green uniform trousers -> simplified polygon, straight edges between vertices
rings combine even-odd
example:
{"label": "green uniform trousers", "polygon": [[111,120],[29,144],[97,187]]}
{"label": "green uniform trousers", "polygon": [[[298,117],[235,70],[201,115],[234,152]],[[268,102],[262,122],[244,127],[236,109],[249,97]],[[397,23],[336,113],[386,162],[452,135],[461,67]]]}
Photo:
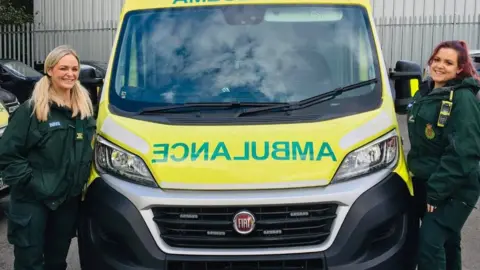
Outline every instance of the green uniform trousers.
{"label": "green uniform trousers", "polygon": [[14,270],[65,270],[67,267],[66,260],[70,246],[71,240],[76,234],[80,198],[76,197],[62,204],[57,210],[53,211],[40,202],[28,202],[11,199],[7,215],[8,219],[8,240],[10,244],[14,245],[14,254],[15,258],[14,265]]}
{"label": "green uniform trousers", "polygon": [[418,270],[462,270],[461,247],[461,231],[468,217],[474,208],[460,201],[451,199],[439,206],[434,212],[424,214],[422,221],[419,236]]}

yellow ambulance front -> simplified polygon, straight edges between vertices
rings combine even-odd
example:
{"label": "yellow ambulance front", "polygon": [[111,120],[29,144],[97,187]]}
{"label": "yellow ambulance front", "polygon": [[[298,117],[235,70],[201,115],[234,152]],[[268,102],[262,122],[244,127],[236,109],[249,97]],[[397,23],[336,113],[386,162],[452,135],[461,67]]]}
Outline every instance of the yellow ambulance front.
{"label": "yellow ambulance front", "polygon": [[[418,224],[411,216],[409,209],[412,189],[404,158],[395,110],[403,111],[422,70],[417,65],[404,61],[397,62],[399,73],[387,74],[368,0],[125,0],[99,107],[94,163],[85,195],[79,233],[80,258],[84,269],[186,269],[191,270],[262,269],[346,270],[375,269],[413,269],[410,251],[414,251],[414,237]],[[390,86],[389,75],[396,80],[396,92]]]}
{"label": "yellow ambulance front", "polygon": [[0,102],[0,139],[3,135],[3,131],[4,132],[8,124],[9,116],[9,114],[7,110],[3,104],[4,103]]}
{"label": "yellow ambulance front", "polygon": [[[1,142],[1,138],[8,124],[9,116],[9,114],[6,108],[2,102],[0,102],[0,144]],[[4,184],[1,170],[0,172],[0,197],[4,194],[1,192],[5,190],[9,187],[8,186]]]}

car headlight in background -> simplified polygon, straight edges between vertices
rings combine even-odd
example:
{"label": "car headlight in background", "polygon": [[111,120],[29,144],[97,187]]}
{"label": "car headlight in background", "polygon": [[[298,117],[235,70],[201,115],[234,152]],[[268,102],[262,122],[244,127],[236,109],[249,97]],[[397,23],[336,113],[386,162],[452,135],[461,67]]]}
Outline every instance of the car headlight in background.
{"label": "car headlight in background", "polygon": [[0,100],[0,112],[7,111],[7,109],[5,108],[7,108],[3,100]]}
{"label": "car headlight in background", "polygon": [[2,137],[7,126],[6,125],[1,127],[0,128],[0,137]]}
{"label": "car headlight in background", "polygon": [[151,187],[158,187],[158,186],[145,163],[141,158],[111,143],[98,135],[95,142],[95,163],[99,173],[107,173],[116,175],[125,180],[138,184]]}
{"label": "car headlight in background", "polygon": [[15,101],[9,104],[8,110],[11,115],[20,105],[20,102],[19,104],[18,99],[15,99]]}
{"label": "car headlight in background", "polygon": [[378,171],[391,165],[397,161],[398,153],[399,149],[398,136],[396,131],[393,131],[380,138],[360,148],[353,151],[346,156],[332,181],[332,183],[344,182],[360,176]]}

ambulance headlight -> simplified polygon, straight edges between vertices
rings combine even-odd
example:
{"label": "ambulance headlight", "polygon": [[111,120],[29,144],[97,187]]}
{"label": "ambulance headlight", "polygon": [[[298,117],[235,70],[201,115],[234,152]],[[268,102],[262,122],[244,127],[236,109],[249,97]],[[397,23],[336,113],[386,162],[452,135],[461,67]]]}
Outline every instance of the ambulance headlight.
{"label": "ambulance headlight", "polygon": [[396,164],[399,152],[399,140],[396,131],[392,131],[386,135],[348,154],[343,161],[334,178],[332,183],[344,182],[355,178],[361,176],[372,173]]}
{"label": "ambulance headlight", "polygon": [[100,174],[105,173],[118,176],[122,179],[138,184],[151,187],[158,187],[158,186],[145,163],[141,158],[111,143],[99,136],[97,136],[95,144],[95,161],[96,167]]}

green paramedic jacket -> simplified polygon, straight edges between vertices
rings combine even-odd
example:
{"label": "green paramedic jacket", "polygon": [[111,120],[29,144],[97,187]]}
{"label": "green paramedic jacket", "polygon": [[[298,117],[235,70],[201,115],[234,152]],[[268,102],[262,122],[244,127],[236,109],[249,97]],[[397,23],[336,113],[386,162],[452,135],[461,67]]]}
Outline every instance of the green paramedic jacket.
{"label": "green paramedic jacket", "polygon": [[[423,83],[419,91],[415,94],[408,110],[407,119],[411,149],[407,158],[408,168],[416,178],[427,180],[427,202],[432,205],[438,205],[448,199],[454,199],[459,200],[468,205],[474,207],[478,199],[480,187],[479,176],[480,148],[480,107],[476,95],[479,90],[479,84],[474,78],[468,78],[461,80],[453,80],[447,83],[444,87],[435,89],[427,82]],[[446,124],[442,127],[437,125],[442,101],[448,101],[452,99],[452,110]]]}
{"label": "green paramedic jacket", "polygon": [[33,113],[33,106],[25,101],[10,117],[9,124],[0,141],[0,169],[3,173],[4,182],[11,187],[11,198],[29,201],[42,201],[51,209],[56,209],[62,203],[70,197],[80,195],[88,178],[93,152],[91,144],[96,125],[95,120],[91,118],[86,119],[72,118],[72,112],[68,109],[52,104],[47,122],[39,122]]}

